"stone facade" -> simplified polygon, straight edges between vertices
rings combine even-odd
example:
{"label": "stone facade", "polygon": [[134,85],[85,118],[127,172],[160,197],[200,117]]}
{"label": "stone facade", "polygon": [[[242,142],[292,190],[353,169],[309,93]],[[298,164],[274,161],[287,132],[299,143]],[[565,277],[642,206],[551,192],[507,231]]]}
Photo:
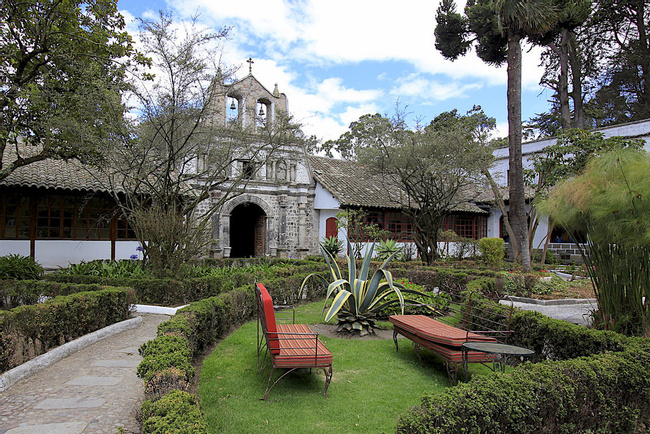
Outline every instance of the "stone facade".
{"label": "stone facade", "polygon": [[[232,175],[242,175],[246,180],[246,185],[238,188],[244,192],[228,200],[212,218],[212,247],[209,255],[216,257],[259,257],[263,256],[300,258],[317,252],[318,229],[314,215],[314,183],[306,152],[300,144],[279,146],[270,154],[259,154],[249,160],[244,158],[236,162]],[[279,113],[288,111],[287,96],[278,92],[277,84],[271,93],[250,74],[243,79],[230,85],[218,83],[214,94],[212,112],[216,114],[214,121],[223,124],[230,122],[239,122],[245,127],[254,130],[260,121],[272,124]],[[213,192],[213,200],[217,200],[224,191]]]}

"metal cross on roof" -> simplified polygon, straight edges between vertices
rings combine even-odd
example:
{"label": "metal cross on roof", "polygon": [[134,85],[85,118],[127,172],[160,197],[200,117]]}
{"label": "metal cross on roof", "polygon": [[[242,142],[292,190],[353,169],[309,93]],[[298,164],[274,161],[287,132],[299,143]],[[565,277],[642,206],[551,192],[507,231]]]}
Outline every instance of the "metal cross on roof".
{"label": "metal cross on roof", "polygon": [[252,74],[252,64],[255,62],[251,59],[253,58],[250,58],[245,62],[249,63],[249,74]]}

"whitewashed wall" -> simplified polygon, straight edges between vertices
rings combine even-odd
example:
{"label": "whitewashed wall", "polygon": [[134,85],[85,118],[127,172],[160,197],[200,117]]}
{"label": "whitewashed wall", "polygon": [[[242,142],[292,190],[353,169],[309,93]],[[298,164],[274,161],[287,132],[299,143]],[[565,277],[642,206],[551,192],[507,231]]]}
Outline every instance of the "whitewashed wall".
{"label": "whitewashed wall", "polygon": [[[51,240],[36,240],[35,245],[35,260],[45,268],[51,268],[66,267],[70,264],[74,264],[99,259],[111,260],[111,241]],[[0,256],[11,254],[18,254],[24,256],[30,256],[29,240],[5,240],[0,245]],[[135,250],[140,244],[136,241],[117,241],[116,246],[116,260],[129,259],[131,255],[139,253]]]}

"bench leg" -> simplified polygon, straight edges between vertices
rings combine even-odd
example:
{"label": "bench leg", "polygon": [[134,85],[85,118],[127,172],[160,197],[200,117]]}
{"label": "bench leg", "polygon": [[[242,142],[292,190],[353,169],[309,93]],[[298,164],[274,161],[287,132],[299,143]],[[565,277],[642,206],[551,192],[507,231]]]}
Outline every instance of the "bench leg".
{"label": "bench leg", "polygon": [[328,394],[327,392],[332,378],[333,372],[332,366],[331,365],[329,366],[323,369],[323,370],[325,374],[325,384],[324,395],[327,399]]}
{"label": "bench leg", "polygon": [[287,375],[292,372],[298,369],[299,368],[293,368],[289,369],[285,372],[271,385],[270,385],[272,380],[274,369],[272,365],[271,370],[271,371],[268,382],[267,381],[267,386],[264,397],[260,399],[262,400],[266,400],[270,392],[279,381]]}
{"label": "bench leg", "polygon": [[424,367],[424,364],[420,354],[421,350],[421,346],[418,343],[414,342],[413,343],[414,350],[418,358],[420,365],[421,368]]}
{"label": "bench leg", "polygon": [[397,338],[398,334],[397,330],[394,330],[393,333],[393,339],[395,344],[396,350],[397,351],[399,350],[398,346],[398,342]]}
{"label": "bench leg", "polygon": [[449,361],[445,361],[445,364],[448,376],[450,379],[452,386],[453,386],[457,385],[458,381],[458,374],[462,364],[453,363]]}
{"label": "bench leg", "polygon": [[[280,380],[292,372],[301,368],[292,368],[287,370],[276,380],[271,384],[272,379],[274,370],[274,367],[272,366],[264,397],[259,400],[266,400],[270,392]],[[325,375],[325,384],[324,395],[327,399],[328,395],[327,392],[332,378],[333,372],[332,365],[324,368],[316,368],[318,369],[322,369]]]}

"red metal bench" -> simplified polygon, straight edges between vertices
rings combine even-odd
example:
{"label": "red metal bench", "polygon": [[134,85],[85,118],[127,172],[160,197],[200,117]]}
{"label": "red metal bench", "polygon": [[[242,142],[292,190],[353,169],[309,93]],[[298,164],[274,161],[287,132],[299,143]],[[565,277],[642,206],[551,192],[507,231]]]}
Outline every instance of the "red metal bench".
{"label": "red metal bench", "polygon": [[[275,311],[272,299],[264,285],[255,284],[258,312],[258,369],[263,370],[270,361],[272,367],[264,397],[261,399],[266,400],[273,387],[284,377],[295,370],[305,368],[314,368],[322,370],[325,375],[325,385],[324,394],[327,398],[327,392],[332,376],[332,355],[314,332],[306,324],[276,324]],[[274,368],[288,369],[279,378],[272,383]]]}

